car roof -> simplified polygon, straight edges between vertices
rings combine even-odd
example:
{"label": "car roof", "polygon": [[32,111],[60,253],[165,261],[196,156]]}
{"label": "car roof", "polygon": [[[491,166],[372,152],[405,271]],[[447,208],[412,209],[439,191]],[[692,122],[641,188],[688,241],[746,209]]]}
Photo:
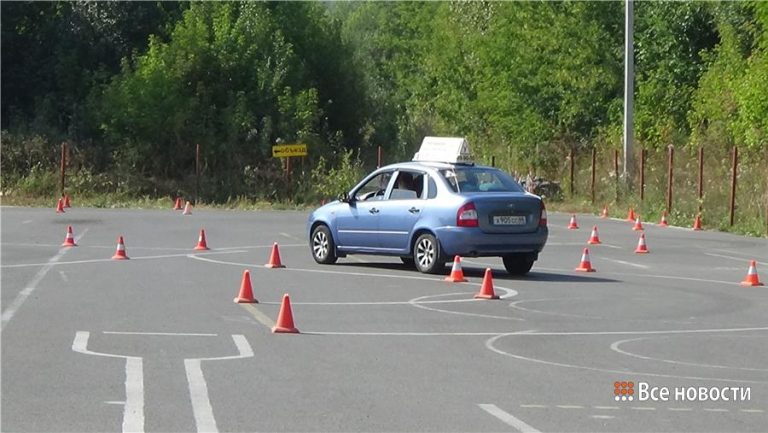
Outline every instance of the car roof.
{"label": "car roof", "polygon": [[409,161],[407,162],[403,162],[391,164],[381,168],[396,169],[418,169],[431,168],[436,170],[449,169],[464,167],[493,168],[479,165],[460,163],[448,163],[442,162],[420,161]]}

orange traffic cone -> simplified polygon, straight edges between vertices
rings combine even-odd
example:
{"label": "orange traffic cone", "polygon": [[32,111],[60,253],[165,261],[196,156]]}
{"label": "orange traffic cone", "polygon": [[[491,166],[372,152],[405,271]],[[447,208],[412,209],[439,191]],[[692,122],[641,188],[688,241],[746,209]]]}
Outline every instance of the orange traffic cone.
{"label": "orange traffic cone", "polygon": [[119,236],[118,238],[118,242],[116,252],[112,257],[113,260],[126,260],[130,258],[126,255],[126,253],[125,246],[123,236]]}
{"label": "orange traffic cone", "polygon": [[177,197],[174,205],[173,210],[181,210],[183,209],[182,205],[182,201],[180,197]]}
{"label": "orange traffic cone", "polygon": [[577,223],[576,220],[575,214],[572,214],[569,224],[567,228],[570,229],[577,229],[579,228]]}
{"label": "orange traffic cone", "polygon": [[284,294],[281,305],[276,324],[272,329],[272,333],[299,333],[299,330],[295,327],[290,303],[290,299],[288,294]]}
{"label": "orange traffic cone", "polygon": [[209,250],[206,240],[205,233],[204,229],[201,229],[198,241],[198,243],[194,249],[195,250]]}
{"label": "orange traffic cone", "polygon": [[61,198],[59,198],[56,209],[56,213],[65,213],[63,203],[63,199]]}
{"label": "orange traffic cone", "polygon": [[740,284],[743,286],[762,286],[764,285],[759,279],[756,269],[756,260],[751,260],[747,275],[744,280]]}
{"label": "orange traffic cone", "polygon": [[574,270],[580,272],[594,272],[596,271],[591,265],[588,248],[584,248],[582,257],[579,266]]}
{"label": "orange traffic cone", "polygon": [[603,209],[600,217],[603,218],[607,218],[609,214],[608,213],[608,209],[606,204]]}
{"label": "orange traffic cone", "polygon": [[67,208],[71,208],[70,199],[69,195],[68,194],[64,196],[64,207]]}
{"label": "orange traffic cone", "polygon": [[254,299],[251,282],[249,270],[244,270],[242,280],[238,296],[232,300],[236,303],[258,303],[258,300]]}
{"label": "orange traffic cone", "polygon": [[184,215],[188,215],[192,214],[192,206],[190,202],[188,201],[187,201],[183,211],[182,214]]}
{"label": "orange traffic cone", "polygon": [[697,231],[702,230],[702,228],[701,217],[699,213],[695,218],[692,230]]}
{"label": "orange traffic cone", "polygon": [[666,218],[667,214],[666,210],[662,212],[660,223],[659,221],[659,226],[664,227],[668,227],[668,223]]}
{"label": "orange traffic cone", "polygon": [[632,209],[630,206],[629,211],[626,220],[630,222],[631,222],[635,221],[636,217],[633,207]]}
{"label": "orange traffic cone", "polygon": [[590,244],[601,244],[601,242],[599,239],[597,227],[598,226],[594,225],[592,230],[591,235],[587,243]]}
{"label": "orange traffic cone", "polygon": [[501,299],[497,294],[496,296],[493,285],[492,272],[490,268],[486,268],[480,291],[474,295],[474,298],[479,299]]}
{"label": "orange traffic cone", "polygon": [[66,235],[64,243],[60,246],[65,247],[73,247],[77,246],[74,240],[73,235],[73,231],[72,226],[68,226]]}
{"label": "orange traffic cone", "polygon": [[649,253],[649,251],[647,248],[645,237],[644,233],[640,236],[636,250],[633,252],[638,253]]}
{"label": "orange traffic cone", "polygon": [[635,223],[632,229],[634,231],[640,231],[644,230],[639,216],[637,216],[635,220]]}
{"label": "orange traffic cone", "polygon": [[468,280],[464,278],[463,271],[461,265],[461,257],[456,254],[450,275],[443,280],[453,282],[467,282]]}
{"label": "orange traffic cone", "polygon": [[271,268],[283,268],[285,267],[281,262],[278,246],[277,241],[273,245],[269,261],[264,267]]}

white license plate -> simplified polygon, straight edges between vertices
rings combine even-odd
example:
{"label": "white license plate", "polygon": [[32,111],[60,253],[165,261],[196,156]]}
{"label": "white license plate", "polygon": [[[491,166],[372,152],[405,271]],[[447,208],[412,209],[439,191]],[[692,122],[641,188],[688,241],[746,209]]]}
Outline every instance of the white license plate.
{"label": "white license plate", "polygon": [[526,225],[526,216],[493,216],[493,225]]}

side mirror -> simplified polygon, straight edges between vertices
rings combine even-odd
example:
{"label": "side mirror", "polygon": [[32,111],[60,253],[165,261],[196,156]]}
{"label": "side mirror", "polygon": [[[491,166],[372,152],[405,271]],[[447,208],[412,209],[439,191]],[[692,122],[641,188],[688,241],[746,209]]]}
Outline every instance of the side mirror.
{"label": "side mirror", "polygon": [[349,203],[351,200],[349,195],[347,191],[340,193],[338,196],[338,200],[341,202]]}

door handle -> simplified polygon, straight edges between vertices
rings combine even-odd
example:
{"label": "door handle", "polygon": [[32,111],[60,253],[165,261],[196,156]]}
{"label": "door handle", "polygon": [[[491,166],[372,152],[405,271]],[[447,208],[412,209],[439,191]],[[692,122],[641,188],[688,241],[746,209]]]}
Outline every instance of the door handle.
{"label": "door handle", "polygon": [[374,214],[379,213],[379,210],[375,208],[371,208],[370,210],[369,208],[369,213]]}
{"label": "door handle", "polygon": [[409,212],[412,213],[416,213],[420,212],[420,209],[413,207],[409,209]]}

